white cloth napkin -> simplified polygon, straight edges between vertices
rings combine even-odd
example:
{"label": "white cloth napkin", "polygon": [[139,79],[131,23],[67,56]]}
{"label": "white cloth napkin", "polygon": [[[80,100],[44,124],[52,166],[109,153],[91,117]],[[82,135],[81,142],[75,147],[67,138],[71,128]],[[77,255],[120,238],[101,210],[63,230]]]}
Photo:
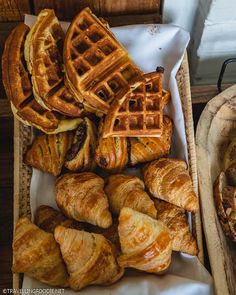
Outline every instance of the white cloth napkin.
{"label": "white cloth napkin", "polygon": [[[164,81],[164,86],[170,90],[172,99],[166,111],[172,119],[174,123],[174,132],[172,140],[172,156],[187,160],[187,146],[182,108],[175,76],[181,63],[185,51],[189,41],[189,34],[185,31],[177,27],[169,25],[154,25],[136,25],[112,28],[112,30],[118,39],[128,50],[131,56],[138,66],[145,72],[155,71],[157,66],[162,66],[165,68]],[[179,253],[174,253],[171,266],[166,275],[161,276],[142,273],[132,272],[113,285],[104,287],[91,286],[80,291],[80,295],[169,295],[208,295],[213,294],[212,280],[211,277],[203,265],[199,262],[198,258]],[[33,173],[30,190],[31,208],[33,215],[37,207],[43,204],[50,205],[56,208],[54,187],[55,183],[55,178],[49,174],[33,169]],[[24,276],[23,288],[29,288],[33,289],[42,288],[51,288],[46,285],[28,277]],[[25,18],[25,23],[30,26],[34,23],[35,17],[27,14]],[[63,294],[70,295],[77,293],[67,288]],[[61,22],[65,31],[69,23]]]}

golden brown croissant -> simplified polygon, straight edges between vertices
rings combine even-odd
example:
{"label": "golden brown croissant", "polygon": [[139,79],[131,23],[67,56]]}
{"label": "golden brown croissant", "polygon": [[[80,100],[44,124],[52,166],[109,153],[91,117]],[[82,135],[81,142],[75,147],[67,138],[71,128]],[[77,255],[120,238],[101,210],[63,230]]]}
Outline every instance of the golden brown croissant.
{"label": "golden brown croissant", "polygon": [[171,262],[172,246],[172,242],[169,230],[163,223],[133,209],[124,207],[121,211],[119,218],[119,223],[118,230],[120,239],[122,254],[118,257],[118,261],[121,266],[134,268],[152,273],[157,273],[162,272],[167,269]]}
{"label": "golden brown croissant", "polygon": [[116,174],[108,178],[108,182],[105,187],[105,191],[108,197],[109,205],[112,212],[119,215],[120,211],[123,207],[128,207],[140,212],[144,213],[156,219],[156,210],[155,206],[153,202],[145,191],[145,187],[142,180],[135,176],[120,174]]}
{"label": "golden brown croissant", "polygon": [[89,232],[100,234],[101,234],[107,239],[112,242],[112,243],[116,248],[117,252],[120,252],[120,244],[118,230],[118,218],[114,217],[113,218],[113,222],[111,226],[109,228],[105,229],[90,224],[86,224],[85,226],[85,230]]}
{"label": "golden brown croissant", "polygon": [[11,270],[15,273],[25,273],[29,276],[49,285],[64,287],[68,286],[68,276],[65,265],[62,259],[59,246],[56,242],[53,235],[42,230],[32,223],[27,217],[18,219],[15,231],[13,242],[13,247],[14,263]]}
{"label": "golden brown croissant", "polygon": [[159,137],[137,137],[129,138],[130,144],[130,164],[133,165],[154,160],[164,156],[168,156],[170,152],[171,141],[172,131],[172,123],[171,119],[167,116],[163,116],[163,131],[161,136]]}
{"label": "golden brown croissant", "polygon": [[197,245],[195,240],[190,231],[189,225],[187,219],[184,209],[181,208],[167,202],[161,200],[155,199],[154,201],[157,211],[157,219],[163,222],[168,228],[170,232],[172,239],[172,247],[174,251],[179,251],[187,253],[191,255],[197,255]]}
{"label": "golden brown croissant", "polygon": [[58,206],[61,210],[67,217],[72,218],[79,221],[84,221],[92,224],[97,225],[103,228],[108,228],[112,223],[112,218],[109,209],[108,201],[103,189],[104,185],[103,179],[94,173],[90,172],[85,172],[81,173],[66,174],[58,178],[56,182],[56,201]]}
{"label": "golden brown croissant", "polygon": [[65,155],[71,144],[72,140],[72,136],[73,136],[71,132],[64,132],[52,135],[42,134],[36,137],[32,145],[28,150],[25,155],[25,163],[42,171],[51,173],[55,176],[59,175],[65,160]]}
{"label": "golden brown croissant", "polygon": [[161,199],[178,206],[184,208],[185,210],[194,212],[198,210],[199,206],[197,197],[193,189],[192,182],[187,170],[187,165],[185,161],[174,159],[166,158],[162,158],[152,162],[144,167],[144,181],[151,194],[155,197]]}
{"label": "golden brown croissant", "polygon": [[108,285],[113,283],[120,279],[124,272],[124,270],[117,264],[116,253],[113,245],[101,235],[76,230],[58,226],[55,230],[55,239],[60,245],[61,252],[69,273],[69,283],[71,288],[77,291],[89,285]]}
{"label": "golden brown croissant", "polygon": [[73,138],[73,142],[71,146],[66,155],[65,167],[72,171],[76,171],[93,170],[96,165],[94,157],[95,153],[96,141],[97,140],[96,135],[96,129],[92,121],[87,118],[85,118],[78,127],[75,131],[75,134]]}
{"label": "golden brown croissant", "polygon": [[46,205],[41,205],[43,206],[38,207],[35,214],[35,224],[40,228],[46,231],[47,232],[54,233],[55,228],[59,225],[61,225],[65,227],[79,229],[77,230],[81,230],[83,229],[83,225],[79,222],[71,219],[69,219],[59,211],[51,207]]}
{"label": "golden brown croissant", "polygon": [[[118,137],[114,137],[102,138],[102,135],[99,139],[97,149],[96,147],[96,152],[95,159],[98,166],[113,173],[122,171],[127,164],[128,162],[128,155],[129,153],[128,148],[129,150],[128,142],[126,138]],[[101,133],[103,123],[101,122],[99,126],[99,129]]]}

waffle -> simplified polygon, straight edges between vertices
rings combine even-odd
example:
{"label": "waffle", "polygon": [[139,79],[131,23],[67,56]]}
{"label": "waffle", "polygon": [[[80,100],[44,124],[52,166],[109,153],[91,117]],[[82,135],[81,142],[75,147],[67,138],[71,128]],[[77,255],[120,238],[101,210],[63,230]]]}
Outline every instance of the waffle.
{"label": "waffle", "polygon": [[62,71],[62,54],[61,56],[64,34],[58,20],[55,15],[53,10],[48,9],[44,9],[39,14],[35,23],[27,36],[25,44],[25,57],[28,69],[32,77],[33,90],[35,98],[41,106],[49,110],[55,110],[63,114],[75,117],[79,117],[83,114],[84,110],[83,104],[76,101],[64,84],[64,75]]}
{"label": "waffle", "polygon": [[163,110],[164,106],[168,101],[170,97],[168,91],[162,91],[162,72],[155,72],[144,75],[144,81],[134,90],[113,102],[105,119],[103,131],[103,137],[115,136],[126,137],[160,137],[162,132],[163,122]]}
{"label": "waffle", "polygon": [[11,102],[12,110],[16,117],[25,124],[32,125],[41,130],[47,133],[55,133],[76,128],[81,120],[82,119],[76,119],[66,120],[60,115],[55,112],[53,112],[46,110],[39,105],[34,98],[32,91],[32,87],[24,58],[24,42],[29,29],[25,24],[19,24],[10,34],[6,41],[4,51],[2,58],[2,78],[5,90],[8,98]]}
{"label": "waffle", "polygon": [[80,12],[71,24],[66,34],[64,45],[64,52],[63,54],[66,74],[65,77],[66,84],[73,93],[78,101],[83,102],[86,106],[91,108],[95,112],[107,113],[112,102],[119,92],[124,90],[129,91],[131,85],[141,78],[141,72],[130,58],[128,53],[116,39],[112,33],[103,22],[102,22],[93,14],[88,7]]}

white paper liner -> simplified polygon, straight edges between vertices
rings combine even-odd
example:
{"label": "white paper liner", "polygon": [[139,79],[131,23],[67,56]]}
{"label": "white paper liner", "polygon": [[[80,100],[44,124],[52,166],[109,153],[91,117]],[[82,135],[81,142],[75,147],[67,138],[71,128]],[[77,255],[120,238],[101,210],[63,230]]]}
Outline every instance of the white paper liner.
{"label": "white paper liner", "polygon": [[[157,66],[163,66],[165,69],[163,86],[171,91],[171,101],[165,111],[172,119],[174,123],[174,129],[172,139],[172,149],[171,156],[186,160],[188,159],[184,120],[181,102],[175,77],[183,58],[183,56],[189,41],[189,33],[175,26],[154,24],[152,25],[136,25],[112,28],[112,30],[118,39],[128,50],[131,56],[138,66],[145,72],[155,71]],[[110,286],[102,287],[92,286],[84,289],[79,292],[82,295],[151,295],[200,295],[206,295],[213,294],[212,279],[206,269],[199,261],[197,257],[193,257],[189,255],[180,253],[173,253],[171,266],[167,273],[161,276],[142,273],[132,272],[124,277],[118,282]],[[44,204],[57,208],[55,201],[55,177],[49,174],[33,169],[30,192],[31,211],[33,217],[37,207]],[[24,275],[23,289],[30,288],[32,289],[43,288],[49,289],[50,287]],[[30,27],[35,21],[35,16],[25,15],[25,23]],[[63,294],[70,295],[78,293],[66,288]],[[68,27],[69,23],[61,22],[62,26],[65,31]],[[131,170],[132,175],[139,171]]]}

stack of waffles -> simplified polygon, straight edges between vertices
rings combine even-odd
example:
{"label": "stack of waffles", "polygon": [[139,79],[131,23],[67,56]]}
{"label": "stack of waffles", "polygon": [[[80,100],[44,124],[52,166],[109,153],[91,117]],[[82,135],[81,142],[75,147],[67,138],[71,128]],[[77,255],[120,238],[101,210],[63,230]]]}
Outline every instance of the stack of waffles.
{"label": "stack of waffles", "polygon": [[117,40],[104,21],[96,17],[88,7],[80,12],[71,24],[65,36],[58,20],[53,10],[47,9],[42,10],[38,16],[36,22],[30,30],[25,24],[18,25],[7,39],[3,56],[3,81],[7,95],[11,102],[13,112],[20,120],[41,130],[46,133],[56,133],[77,128],[84,116],[95,117],[105,117],[104,122],[103,137],[113,136],[130,137],[161,136],[163,127],[163,109],[170,96],[168,91],[162,89],[162,67],[155,73],[144,74],[134,63],[126,50]]}

